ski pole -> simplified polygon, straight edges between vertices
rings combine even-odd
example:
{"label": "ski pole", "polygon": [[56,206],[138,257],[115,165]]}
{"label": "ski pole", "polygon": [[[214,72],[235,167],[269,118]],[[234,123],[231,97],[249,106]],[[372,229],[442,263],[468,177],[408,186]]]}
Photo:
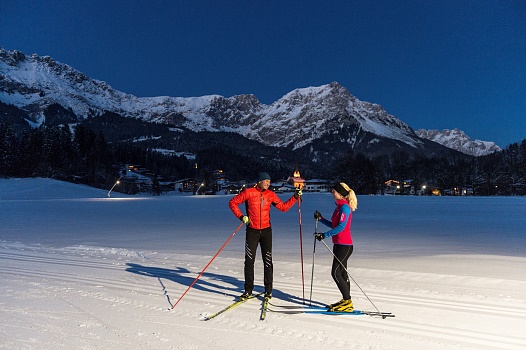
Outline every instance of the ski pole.
{"label": "ski pole", "polygon": [[298,199],[298,209],[299,223],[300,243],[300,258],[301,262],[302,282],[302,290],[303,304],[305,304],[305,291],[304,272],[303,254],[302,233],[302,222],[301,211],[301,207],[300,202],[301,204],[302,199],[300,196]]}
{"label": "ski pole", "polygon": [[[310,285],[310,290],[309,305],[312,305],[312,296],[313,284],[314,266],[315,260],[316,242],[316,237],[314,237],[313,258],[312,261],[311,284]],[[315,226],[315,234],[317,233],[318,223],[318,219],[316,219]]]}
{"label": "ski pole", "polygon": [[371,300],[363,290],[360,286],[354,279],[343,264],[336,256],[323,239],[321,241],[333,256],[339,263],[346,272],[351,279],[356,285],[364,295],[369,301],[374,308],[380,313],[381,313],[374,303]]}
{"label": "ski pole", "polygon": [[231,235],[221,247],[213,257],[195,279],[189,286],[186,290],[172,307],[171,309],[174,309],[175,307],[192,287],[203,274],[208,267],[210,266],[213,261],[219,254],[234,236],[234,235],[239,231],[243,224],[243,222],[242,222]]}

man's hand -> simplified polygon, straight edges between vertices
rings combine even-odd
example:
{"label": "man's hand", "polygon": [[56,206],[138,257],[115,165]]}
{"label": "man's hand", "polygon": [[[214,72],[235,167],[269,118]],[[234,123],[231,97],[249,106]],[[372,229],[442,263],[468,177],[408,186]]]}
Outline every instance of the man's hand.
{"label": "man's hand", "polygon": [[302,195],[302,190],[301,188],[297,188],[295,191],[294,196],[295,199],[297,199],[301,197]]}
{"label": "man's hand", "polygon": [[247,225],[248,225],[250,221],[248,216],[243,216],[240,218],[243,223]]}

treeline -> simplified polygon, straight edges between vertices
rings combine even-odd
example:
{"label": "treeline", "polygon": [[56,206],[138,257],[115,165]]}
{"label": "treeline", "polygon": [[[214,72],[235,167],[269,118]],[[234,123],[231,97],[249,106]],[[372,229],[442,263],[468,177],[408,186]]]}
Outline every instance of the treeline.
{"label": "treeline", "polygon": [[99,188],[109,188],[121,174],[122,166],[126,164],[138,164],[143,165],[162,178],[172,180],[195,175],[190,162],[184,157],[167,156],[160,153],[148,150],[132,143],[117,143],[113,144],[106,142],[103,132],[95,133],[89,128],[80,124],[75,126],[72,132],[68,126],[41,127],[16,134],[9,124],[0,124],[0,176],[9,177],[43,177],[85,184]]}
{"label": "treeline", "polygon": [[[184,157],[168,156],[148,149],[142,143],[122,142],[108,142],[100,129],[97,133],[86,125],[78,124],[72,130],[66,126],[54,126],[15,132],[9,123],[0,123],[0,177],[44,177],[85,184],[99,188],[110,188],[119,176],[124,164],[139,164],[166,181],[186,178],[195,178],[200,181],[205,180],[214,169],[223,169],[231,180],[251,179],[260,171],[267,171],[277,178],[291,176],[295,165],[290,163],[290,156],[274,158],[242,154],[234,147],[211,145],[196,152],[198,160],[190,161]],[[359,194],[372,194],[381,193],[387,180],[412,180],[416,186],[426,185],[427,189],[437,188],[442,191],[460,186],[472,188],[475,195],[526,195],[526,139],[519,143],[512,144],[502,151],[483,157],[458,156],[433,158],[400,152],[395,152],[390,155],[372,158],[362,154],[351,152],[329,168],[298,163],[299,170],[310,169],[301,174],[307,178],[326,178],[345,181]]]}
{"label": "treeline", "polygon": [[413,155],[403,152],[395,152],[388,156],[384,156],[371,159],[361,154],[349,153],[335,168],[334,177],[346,182],[359,194],[374,194],[383,192],[385,180],[394,180],[402,183],[409,179],[419,191],[425,184],[428,193],[434,189],[438,190],[443,194],[445,190],[468,189],[475,195],[526,195],[526,139],[519,143],[512,144],[500,152],[480,157],[474,157],[463,155],[429,158],[422,155]]}

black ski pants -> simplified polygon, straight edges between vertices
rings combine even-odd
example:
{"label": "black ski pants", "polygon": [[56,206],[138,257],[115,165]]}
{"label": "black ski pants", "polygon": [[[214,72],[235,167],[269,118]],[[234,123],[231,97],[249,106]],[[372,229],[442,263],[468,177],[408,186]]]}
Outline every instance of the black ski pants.
{"label": "black ski pants", "polygon": [[252,229],[254,228],[247,227],[246,234],[244,271],[245,283],[244,287],[246,292],[251,293],[254,287],[254,266],[258,242],[260,246],[264,267],[264,280],[265,292],[271,293],[273,285],[273,274],[272,251],[272,231],[271,227],[260,230]]}
{"label": "black ski pants", "polygon": [[347,262],[353,251],[353,245],[344,245],[334,244],[333,248],[333,252],[335,256],[332,266],[331,274],[336,284],[342,295],[342,299],[351,299],[350,290],[350,283],[348,274],[346,270],[347,268]]}

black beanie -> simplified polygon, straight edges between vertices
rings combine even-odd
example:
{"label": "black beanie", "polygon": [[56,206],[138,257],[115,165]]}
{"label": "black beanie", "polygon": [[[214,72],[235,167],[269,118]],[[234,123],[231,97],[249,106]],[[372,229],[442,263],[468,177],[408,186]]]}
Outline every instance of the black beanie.
{"label": "black beanie", "polygon": [[258,174],[257,178],[257,182],[259,182],[265,180],[271,180],[271,178],[269,174],[265,172],[262,172]]}

